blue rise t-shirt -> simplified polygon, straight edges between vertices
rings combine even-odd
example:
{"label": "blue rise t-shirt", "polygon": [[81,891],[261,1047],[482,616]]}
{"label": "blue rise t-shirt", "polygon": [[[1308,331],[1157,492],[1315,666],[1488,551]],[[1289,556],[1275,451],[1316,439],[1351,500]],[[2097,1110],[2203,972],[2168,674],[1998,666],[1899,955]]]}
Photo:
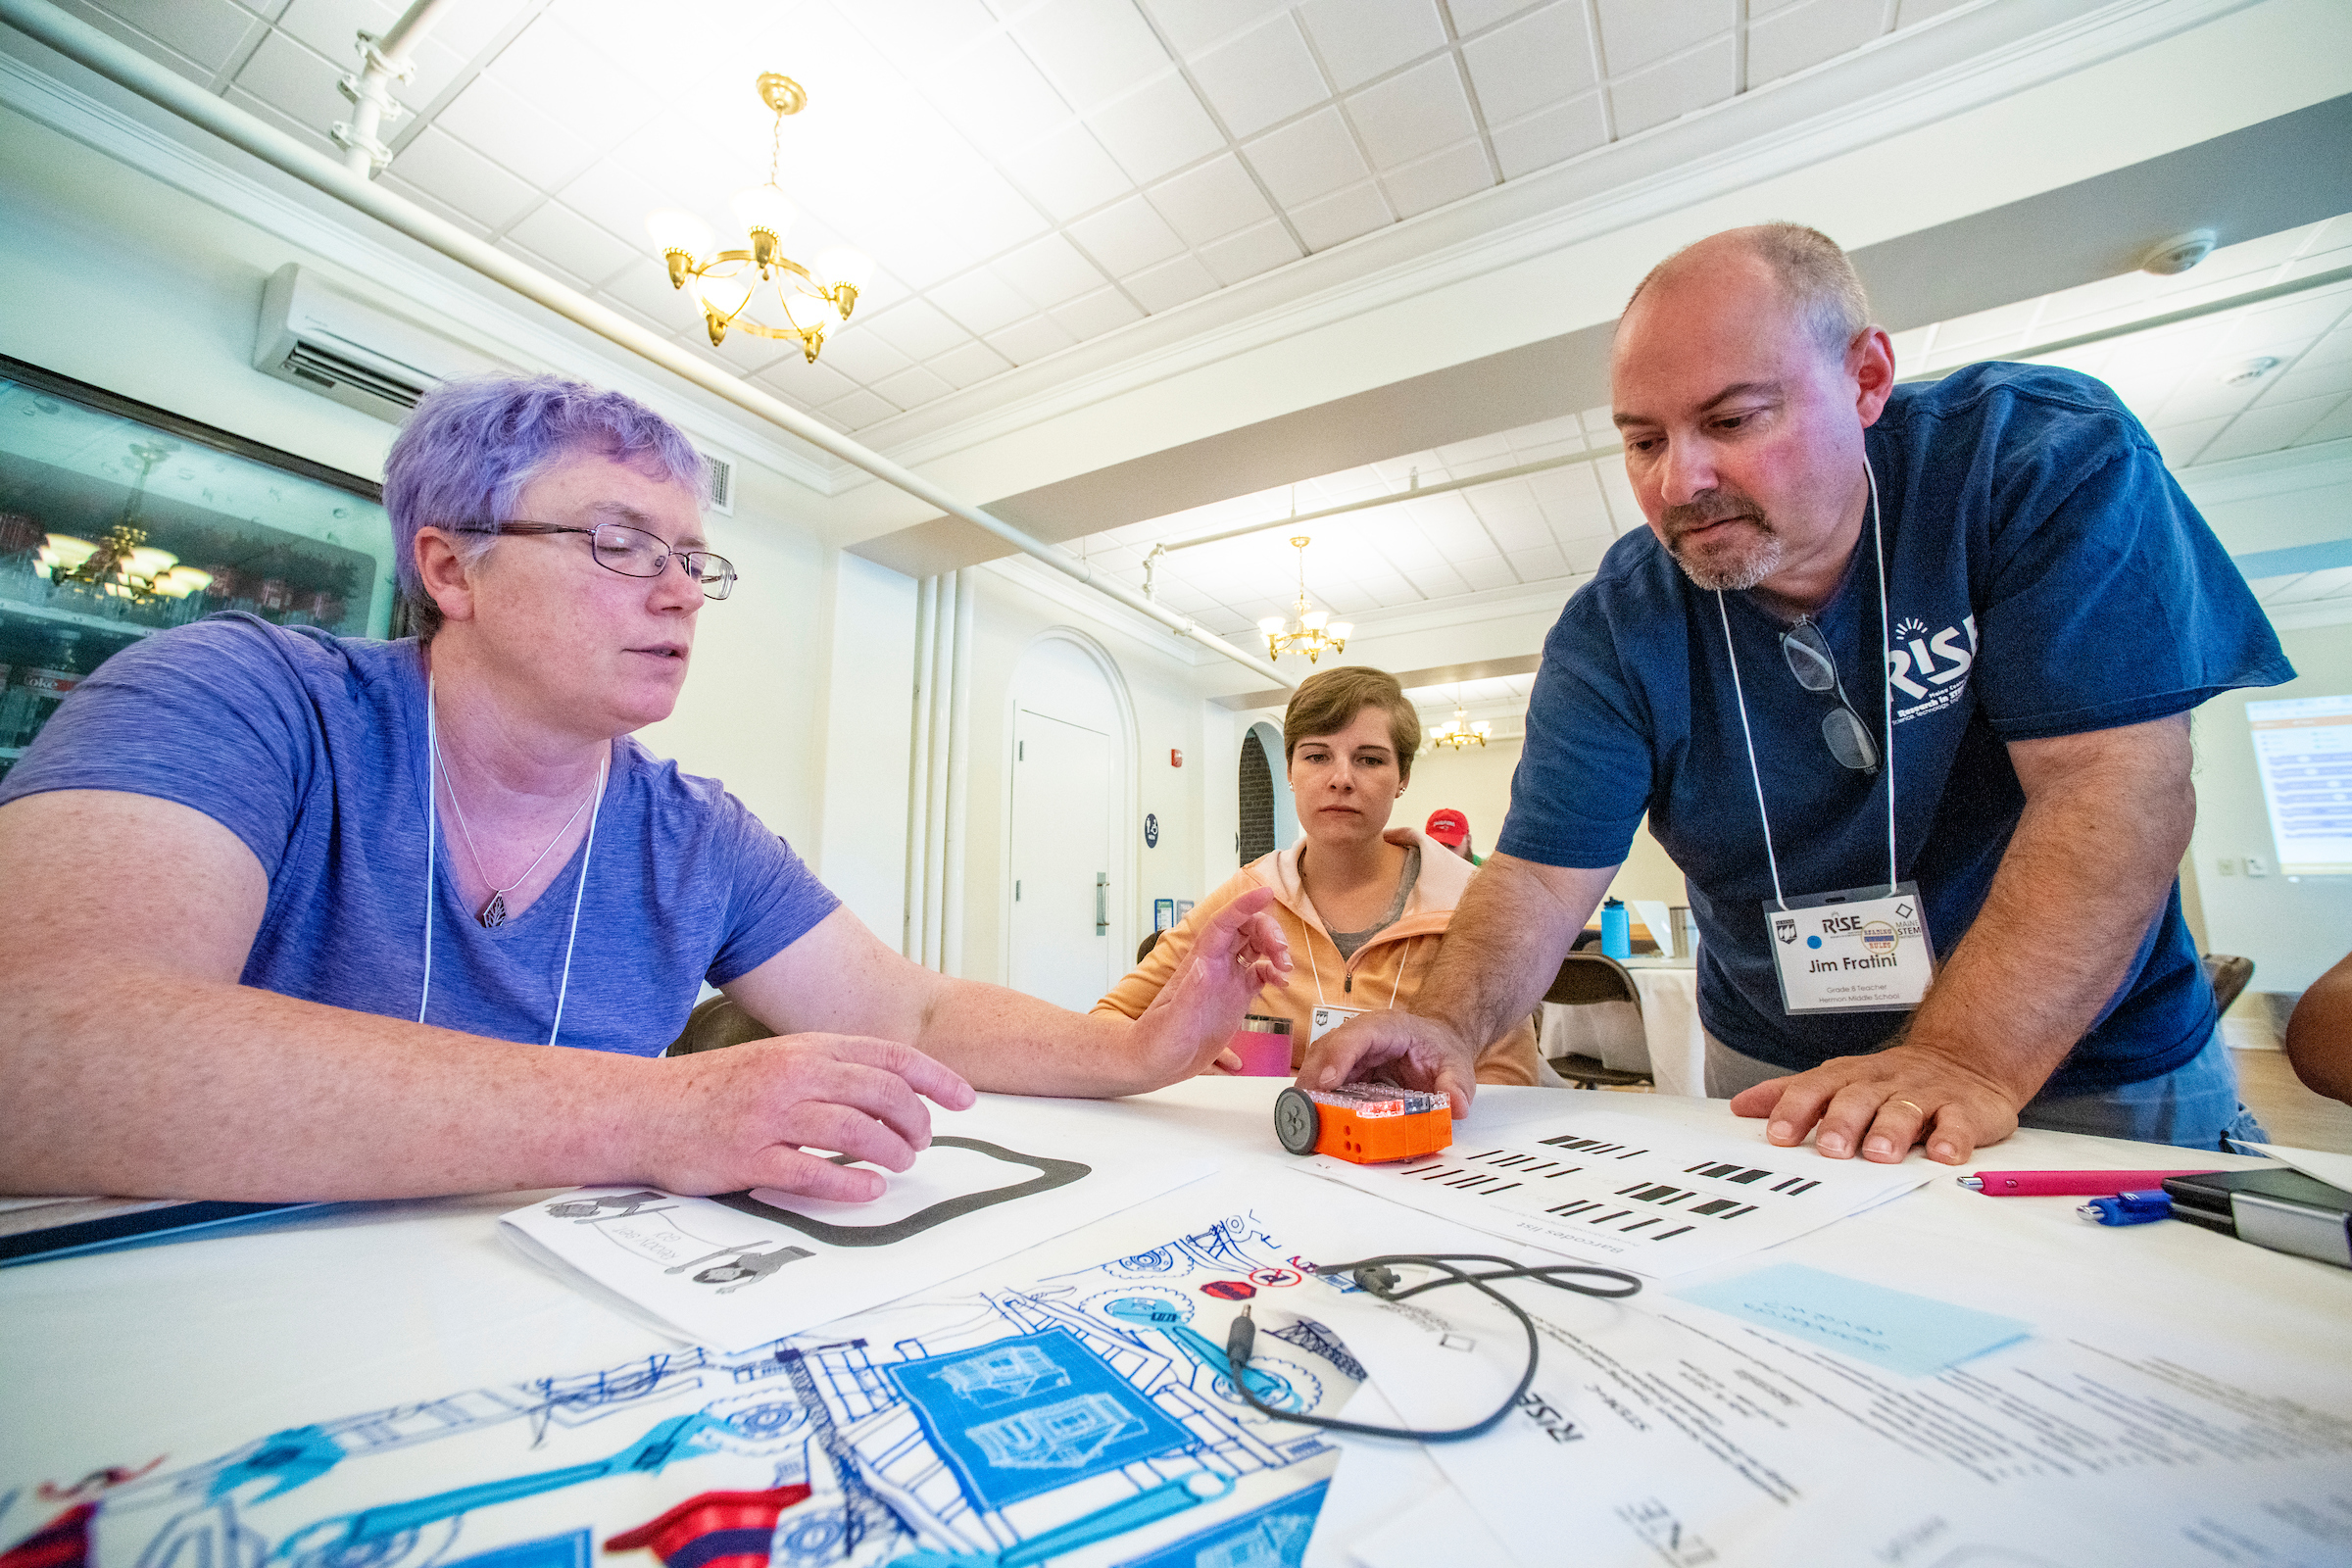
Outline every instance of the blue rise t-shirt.
{"label": "blue rise t-shirt", "polygon": [[[1919,882],[1936,952],[1948,956],[1975,921],[2025,803],[2005,743],[2121,727],[2182,712],[2226,689],[2276,684],[2294,674],[2248,588],[2132,416],[2101,382],[2062,369],[1990,363],[1929,383],[1899,386],[1865,441],[1883,504],[1889,643],[1876,661],[1881,610],[1869,517],[1841,587],[1817,616],[1851,701],[1883,747],[1890,683],[1898,876]],[[1545,864],[1595,868],[1621,862],[1642,816],[1687,876],[1700,935],[1700,1012],[1708,1030],[1734,1050],[1794,1071],[1881,1046],[1902,1019],[1895,1013],[1788,1015],[1783,1006],[1762,906],[1775,894],[1716,594],[1694,587],[1648,528],[1621,536],[1548,634],[1498,851]],[[1839,766],[1820,734],[1835,697],[1801,688],[1778,644],[1784,624],[1740,593],[1724,594],[1784,890],[1791,897],[1883,883],[1887,869],[1887,778]],[[2113,1000],[2045,1087],[2052,1094],[2088,1092],[2157,1076],[2186,1062],[2211,1035],[2217,1012],[2175,887]],[[2017,940],[2058,955],[2070,944],[2064,909]]]}
{"label": "blue rise t-shirt", "polygon": [[[366,642],[226,614],[152,636],[119,653],[79,683],[0,787],[0,804],[52,790],[113,790],[175,801],[219,821],[251,849],[270,878],[267,905],[241,983],[352,1010],[416,1019],[423,987],[428,788],[423,658],[416,641]],[[660,1054],[680,1031],[705,980],[724,986],[785,949],[839,906],[791,849],[715,781],[684,774],[626,736],[617,740],[593,837],[529,906],[496,930],[484,929],[458,897],[451,838],[437,833],[428,1023],[510,1041],[546,1043],[564,988],[559,1045],[645,1055]],[[576,893],[580,907],[567,986],[563,975]]]}

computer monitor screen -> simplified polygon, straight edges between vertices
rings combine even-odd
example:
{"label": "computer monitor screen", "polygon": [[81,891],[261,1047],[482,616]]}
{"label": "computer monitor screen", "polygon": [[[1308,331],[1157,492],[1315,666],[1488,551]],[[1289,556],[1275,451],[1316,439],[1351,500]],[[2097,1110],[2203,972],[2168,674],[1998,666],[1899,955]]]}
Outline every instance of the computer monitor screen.
{"label": "computer monitor screen", "polygon": [[2288,875],[2352,874],[2352,695],[2248,702],[2247,714],[2276,844],[2278,872]]}

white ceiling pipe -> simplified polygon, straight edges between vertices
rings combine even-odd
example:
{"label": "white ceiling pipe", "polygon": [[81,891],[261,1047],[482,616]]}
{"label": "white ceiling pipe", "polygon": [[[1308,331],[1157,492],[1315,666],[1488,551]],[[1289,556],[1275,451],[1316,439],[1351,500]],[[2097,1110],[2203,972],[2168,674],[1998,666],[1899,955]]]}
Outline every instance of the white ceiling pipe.
{"label": "white ceiling pipe", "polygon": [[1096,591],[1291,690],[1298,679],[1108,578],[1079,561],[942,490],[938,486],[737,377],[706,364],[675,345],[349,170],[43,0],[0,0],[0,19],[111,80],[622,347],[951,515],[961,518]]}
{"label": "white ceiling pipe", "polygon": [[339,87],[356,106],[353,121],[333,126],[331,139],[345,148],[345,169],[363,178],[371,178],[389,163],[390,149],[380,140],[380,127],[403,111],[390,94],[390,82],[408,79],[415,69],[409,53],[454,0],[416,0],[380,38],[361,30],[356,41],[364,64],[360,73],[340,79]]}

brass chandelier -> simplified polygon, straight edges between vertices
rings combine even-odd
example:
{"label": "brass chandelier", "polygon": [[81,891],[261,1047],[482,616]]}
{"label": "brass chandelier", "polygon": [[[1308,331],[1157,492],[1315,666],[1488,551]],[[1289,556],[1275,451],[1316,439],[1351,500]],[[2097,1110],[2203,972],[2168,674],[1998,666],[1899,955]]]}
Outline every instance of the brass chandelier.
{"label": "brass chandelier", "polygon": [[685,290],[691,282],[712,346],[720,345],[730,329],[799,344],[808,363],[815,363],[827,332],[846,325],[875,264],[853,247],[832,247],[805,266],[783,254],[782,239],[799,212],[777,183],[783,119],[804,109],[808,95],[797,81],[774,72],[757,77],[758,94],[775,115],[768,181],[735,193],[729,206],[744,234],[742,247],[712,250],[718,242],[710,226],[690,212],[666,208],[647,215],[647,229],[665,264],[674,289]]}
{"label": "brass chandelier", "polygon": [[1452,717],[1429,736],[1429,749],[1434,751],[1439,745],[1446,746],[1458,752],[1474,744],[1485,748],[1492,731],[1492,722],[1485,720],[1466,722],[1466,711],[1457,699],[1457,704]]}
{"label": "brass chandelier", "polygon": [[1298,598],[1296,602],[1297,625],[1291,625],[1281,615],[1266,617],[1257,626],[1265,637],[1271,660],[1287,652],[1302,653],[1313,664],[1322,653],[1340,654],[1353,628],[1349,622],[1329,620],[1330,611],[1309,610],[1303,575],[1303,552],[1311,541],[1308,536],[1293,536],[1289,543],[1299,551]]}

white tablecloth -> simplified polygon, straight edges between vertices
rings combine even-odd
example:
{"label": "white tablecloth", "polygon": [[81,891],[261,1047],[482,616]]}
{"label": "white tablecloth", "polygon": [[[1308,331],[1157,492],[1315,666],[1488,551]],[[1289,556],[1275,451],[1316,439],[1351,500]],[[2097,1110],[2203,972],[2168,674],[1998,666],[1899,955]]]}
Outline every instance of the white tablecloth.
{"label": "white tablecloth", "polygon": [[1598,1055],[1611,1068],[1650,1071],[1659,1095],[1704,1097],[1704,1034],[1698,1015],[1695,968],[1687,961],[1636,959],[1626,965],[1640,998],[1645,1055],[1640,1061],[1606,1042],[1605,1033],[1593,1030],[1599,1008],[1544,1004],[1541,1052],[1547,1058],[1565,1054]]}
{"label": "white tablecloth", "polygon": [[[471,1199],[336,1205],[246,1232],[0,1270],[1,1494],[167,1455],[175,1467],[269,1432],[538,1375],[612,1366],[672,1348],[671,1343],[525,1261],[497,1239],[496,1216],[535,1196],[516,1192]],[[2352,1320],[2352,1274],[2175,1223],[2111,1231],[2081,1222],[2071,1199],[1988,1199],[1960,1191],[1942,1169],[1917,1191],[1788,1244],[1770,1254],[1915,1292],[1960,1289],[2054,1331],[2082,1322],[2163,1331],[2227,1352],[2269,1396],[2293,1399],[2328,1422],[2352,1419],[2352,1361],[2343,1357],[2343,1327]],[[1076,1125],[1118,1127],[1141,1149],[1215,1153],[1220,1173],[1050,1244],[1007,1264],[1051,1272],[1051,1259],[1092,1250],[1109,1256],[1242,1208],[1302,1249],[1345,1244],[1329,1220],[1333,1191],[1277,1149],[1269,1111],[1281,1080],[1200,1078],[1133,1101],[1054,1102]],[[2178,1164],[2180,1151],[2028,1130],[1988,1152],[1988,1168],[2141,1168]],[[1651,1095],[1608,1097],[1606,1109],[1763,1149],[1758,1122],[1735,1120],[1722,1103]],[[1401,1250],[1522,1250],[1408,1209],[1394,1208],[1381,1242]],[[1458,1132],[1474,1138],[1571,1099],[1561,1091],[1488,1087]],[[2199,1161],[2235,1166],[2257,1162],[2208,1154]],[[419,1491],[458,1483],[427,1476]]]}

